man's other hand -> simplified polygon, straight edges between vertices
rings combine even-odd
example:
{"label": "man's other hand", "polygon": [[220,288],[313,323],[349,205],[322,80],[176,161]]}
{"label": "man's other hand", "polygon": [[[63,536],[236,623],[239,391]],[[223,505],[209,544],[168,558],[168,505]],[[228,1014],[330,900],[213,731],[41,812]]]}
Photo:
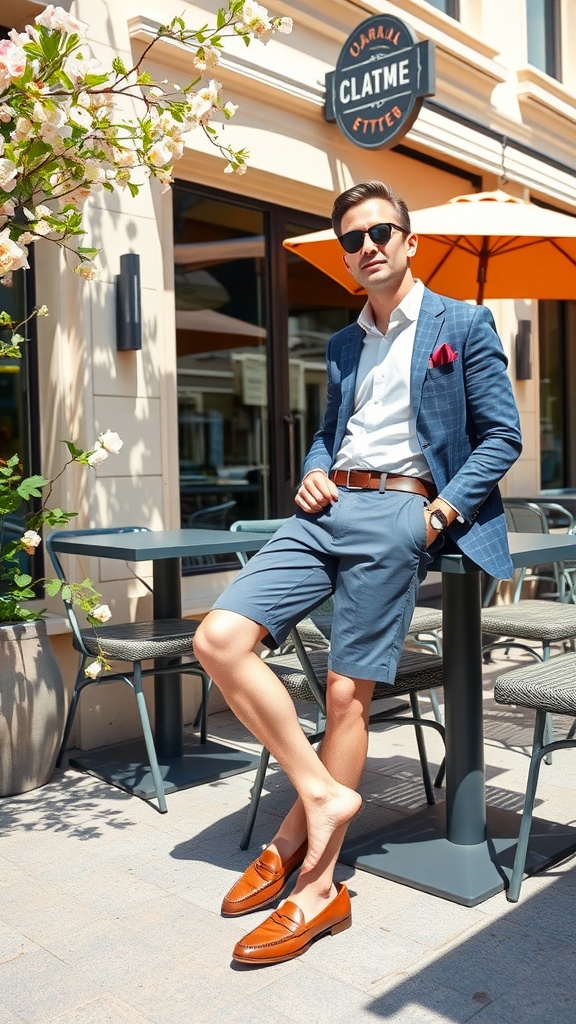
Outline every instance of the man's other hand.
{"label": "man's other hand", "polygon": [[295,501],[299,508],[308,513],[317,513],[331,503],[338,500],[338,490],[336,486],[322,470],[315,470],[308,473],[303,480],[295,497]]}

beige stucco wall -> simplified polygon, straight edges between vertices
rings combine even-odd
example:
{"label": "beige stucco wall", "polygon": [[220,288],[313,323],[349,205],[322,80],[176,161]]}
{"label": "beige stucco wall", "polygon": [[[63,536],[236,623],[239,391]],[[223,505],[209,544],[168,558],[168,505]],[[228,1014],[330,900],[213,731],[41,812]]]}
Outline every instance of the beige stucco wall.
{"label": "beige stucco wall", "polygon": [[[226,131],[226,140],[251,150],[250,169],[243,177],[223,174],[223,161],[199,131],[190,134],[189,147],[175,170],[179,178],[327,216],[334,195],[355,181],[375,177],[387,179],[404,195],[412,209],[437,204],[472,187],[452,171],[478,175],[485,190],[499,187],[504,167],[507,189],[520,197],[531,194],[569,212],[576,213],[576,174],[540,160],[538,152],[572,167],[576,92],[576,72],[568,60],[568,40],[574,36],[576,14],[571,0],[562,0],[565,81],[562,85],[527,67],[523,0],[461,0],[461,22],[455,22],[421,0],[354,2],[347,0],[282,0],[270,10],[294,17],[294,32],[247,48],[239,40],[228,46],[218,77],[240,109]],[[138,197],[103,194],[91,201],[86,213],[87,243],[101,247],[99,280],[87,284],[67,270],[65,259],[44,242],[37,247],[37,298],[50,307],[50,318],[39,321],[43,465],[46,476],[59,469],[64,452],[59,439],[68,437],[89,448],[100,430],[116,429],[124,439],[124,449],[95,472],[78,469],[60,480],[54,496],[63,507],[79,509],[79,527],[138,524],[156,528],[179,526],[176,384],[171,196],[146,183]],[[424,108],[402,145],[445,164],[436,168],[396,152],[362,150],[352,145],[323,116],[324,81],[350,31],[365,18],[380,11],[395,14],[436,44],[437,83],[433,106]],[[183,0],[76,0],[62,4],[90,26],[90,43],[102,60],[119,52],[128,64],[150,39],[155,26],[183,13],[191,26],[210,20],[218,3],[191,4]],[[539,428],[536,303],[513,300],[491,303],[507,353],[513,353],[518,318],[533,321],[533,380],[514,383],[524,430],[525,452],[502,485],[506,494],[534,492],[539,486]],[[142,352],[115,352],[114,284],[123,252],[139,252],[141,260],[144,337]],[[138,731],[128,694],[117,697],[118,687],[88,688],[75,740],[86,747]],[[81,560],[70,568],[77,579],[89,574],[105,592],[116,619],[151,615],[150,594],[122,563]],[[151,69],[171,80],[186,82],[193,75],[189,55],[178,44],[164,43],[157,47]],[[191,612],[208,609],[227,575],[184,580],[184,605]],[[503,153],[501,140],[447,116],[444,107],[511,139]],[[195,713],[198,694],[196,685],[186,687],[188,719]],[[69,639],[57,640],[69,680],[72,675],[72,660],[63,654]],[[139,566],[138,573],[150,582],[151,566]],[[8,0],[12,7],[26,13],[31,5]],[[514,147],[514,139],[535,150],[531,154]]]}

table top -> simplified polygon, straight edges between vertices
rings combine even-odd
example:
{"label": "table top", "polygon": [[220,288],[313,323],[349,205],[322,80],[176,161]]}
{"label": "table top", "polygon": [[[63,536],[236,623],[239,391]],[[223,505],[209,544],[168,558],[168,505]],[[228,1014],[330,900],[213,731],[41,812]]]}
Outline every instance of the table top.
{"label": "table top", "polygon": [[[134,561],[142,561],[198,555],[228,553],[236,551],[256,551],[269,540],[269,534],[253,532],[190,528],[177,530],[146,530],[121,534],[101,534],[88,532],[79,536],[61,537],[52,542],[55,550],[64,553]],[[512,559],[515,569],[567,559],[576,559],[576,536],[565,534],[508,533],[508,537]],[[478,570],[477,566],[466,557],[458,554],[444,554],[435,559],[429,568],[435,571],[460,574]]]}
{"label": "table top", "polygon": [[270,539],[269,534],[211,529],[190,528],[177,530],[150,530],[113,534],[102,534],[87,532],[79,536],[61,536],[53,541],[54,550],[63,553],[126,560],[134,562],[199,555],[229,553],[237,551],[256,551]]}

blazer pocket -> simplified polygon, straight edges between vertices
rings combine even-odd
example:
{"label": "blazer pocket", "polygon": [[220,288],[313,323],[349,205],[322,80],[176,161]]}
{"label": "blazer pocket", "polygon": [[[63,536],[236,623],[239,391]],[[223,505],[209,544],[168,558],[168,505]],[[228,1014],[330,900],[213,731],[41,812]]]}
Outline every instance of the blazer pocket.
{"label": "blazer pocket", "polygon": [[455,372],[458,367],[458,360],[456,360],[437,366],[428,368],[427,373],[427,379],[433,379],[447,376]]}

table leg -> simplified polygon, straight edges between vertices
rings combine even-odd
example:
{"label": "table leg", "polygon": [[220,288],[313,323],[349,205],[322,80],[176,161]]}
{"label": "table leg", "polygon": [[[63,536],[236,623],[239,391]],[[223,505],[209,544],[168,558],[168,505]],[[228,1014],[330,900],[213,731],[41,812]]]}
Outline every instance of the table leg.
{"label": "table leg", "polygon": [[[154,694],[155,706],[155,744],[159,757],[173,758],[182,756],[183,750],[183,716],[181,676],[177,674],[166,674],[156,681]],[[181,560],[177,558],[153,560],[153,612],[156,619],[181,618]],[[165,663],[165,659],[157,659],[160,666]]]}
{"label": "table leg", "polygon": [[444,683],[445,700],[446,756],[446,818],[447,840],[458,845],[475,845],[486,841],[485,775],[484,770],[481,623],[481,593],[479,572],[471,572],[464,575],[444,574],[442,586]]}

